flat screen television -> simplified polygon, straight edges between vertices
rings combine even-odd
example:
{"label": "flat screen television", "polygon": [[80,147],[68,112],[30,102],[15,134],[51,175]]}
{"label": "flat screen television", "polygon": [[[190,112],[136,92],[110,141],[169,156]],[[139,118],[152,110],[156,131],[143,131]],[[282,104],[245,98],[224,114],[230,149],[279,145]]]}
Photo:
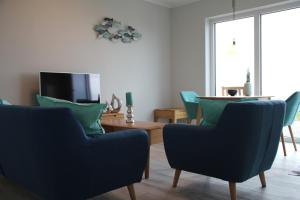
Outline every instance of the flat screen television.
{"label": "flat screen television", "polygon": [[67,73],[45,72],[40,72],[40,95],[45,96],[61,99],[67,100],[72,102],[81,103],[91,103],[100,102],[100,74],[78,73]]}

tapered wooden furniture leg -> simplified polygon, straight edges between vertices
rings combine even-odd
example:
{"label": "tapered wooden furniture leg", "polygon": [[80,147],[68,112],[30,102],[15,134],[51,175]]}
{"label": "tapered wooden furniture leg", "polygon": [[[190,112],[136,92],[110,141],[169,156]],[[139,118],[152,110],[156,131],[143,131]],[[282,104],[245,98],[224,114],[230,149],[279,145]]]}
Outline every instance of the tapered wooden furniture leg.
{"label": "tapered wooden furniture leg", "polygon": [[283,148],[284,154],[284,156],[287,156],[285,144],[283,133],[281,133],[281,140]]}
{"label": "tapered wooden furniture leg", "polygon": [[176,188],[178,183],[181,172],[181,170],[178,170],[176,169],[174,178],[173,183],[173,188]]}
{"label": "tapered wooden furniture leg", "polygon": [[259,173],[259,175],[262,187],[265,188],[266,187],[266,183],[265,176],[264,172],[260,172],[262,173]]}
{"label": "tapered wooden furniture leg", "polygon": [[231,200],[237,200],[236,187],[236,183],[230,182],[229,183],[229,188],[230,192]]}
{"label": "tapered wooden furniture leg", "polygon": [[292,129],[290,125],[288,125],[289,130],[291,137],[292,141],[295,151],[297,151],[297,148],[294,136]]}
{"label": "tapered wooden furniture leg", "polygon": [[134,190],[134,185],[133,184],[128,186],[127,185],[127,189],[128,189],[131,200],[136,200],[135,189]]}

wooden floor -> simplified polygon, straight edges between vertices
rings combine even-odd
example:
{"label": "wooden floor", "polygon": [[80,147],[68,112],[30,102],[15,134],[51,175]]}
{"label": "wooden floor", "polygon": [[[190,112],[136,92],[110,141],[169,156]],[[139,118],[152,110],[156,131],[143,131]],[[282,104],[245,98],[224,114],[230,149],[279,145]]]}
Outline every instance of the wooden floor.
{"label": "wooden floor", "polygon": [[[174,189],[171,186],[174,173],[174,170],[170,168],[165,156],[163,145],[160,144],[151,146],[151,155],[150,178],[149,180],[144,180],[140,183],[135,185],[137,200],[229,200],[228,183],[224,181],[195,174],[183,172],[179,181],[178,188]],[[260,182],[258,177],[253,178],[243,183],[237,185],[238,199],[241,200],[282,200],[286,199],[291,200],[300,200],[300,176],[296,176],[292,171],[300,171],[300,152],[295,153],[290,143],[288,146],[288,156],[284,158],[281,145],[272,169],[266,172],[267,188],[263,189],[260,186]],[[3,180],[0,180],[0,200],[14,200],[19,199],[32,200],[37,198],[24,197],[28,194],[27,193],[11,186]],[[128,192],[126,188],[122,188],[94,198],[89,200],[130,200]]]}

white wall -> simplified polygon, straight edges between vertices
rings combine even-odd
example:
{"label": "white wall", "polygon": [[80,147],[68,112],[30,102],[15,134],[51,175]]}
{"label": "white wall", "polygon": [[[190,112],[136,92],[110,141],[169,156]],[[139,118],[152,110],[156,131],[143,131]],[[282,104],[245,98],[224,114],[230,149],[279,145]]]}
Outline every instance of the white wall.
{"label": "white wall", "polygon": [[[134,100],[136,120],[150,120],[154,108],[169,106],[171,102],[170,57],[170,10],[139,0],[5,0],[0,0],[0,98],[4,98],[15,104],[31,105],[34,101],[33,96],[38,90],[38,71],[79,72],[101,73],[102,100],[110,99],[113,92],[125,102],[125,91],[132,91]],[[106,40],[96,40],[96,36],[93,30],[93,26],[101,21],[103,17],[112,17],[137,28],[143,35],[142,40],[132,44],[112,43]]]}
{"label": "white wall", "polygon": [[[205,76],[205,20],[207,17],[211,17],[232,12],[231,0],[201,0],[200,2],[173,9],[171,13],[172,25],[171,56],[172,74],[171,78],[172,84],[172,98],[174,106],[182,105],[179,96],[179,92],[183,90],[193,90],[197,92],[201,95],[205,95],[205,89],[206,85]],[[283,0],[236,0],[236,10],[244,10],[266,5],[285,1]]]}

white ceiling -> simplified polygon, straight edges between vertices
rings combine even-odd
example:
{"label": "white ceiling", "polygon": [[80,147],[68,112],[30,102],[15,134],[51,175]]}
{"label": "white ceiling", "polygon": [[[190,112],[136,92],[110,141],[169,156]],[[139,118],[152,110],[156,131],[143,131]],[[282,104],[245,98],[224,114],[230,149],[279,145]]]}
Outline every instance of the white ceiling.
{"label": "white ceiling", "polygon": [[193,3],[201,0],[143,0],[145,1],[160,5],[166,7],[171,8],[178,7],[188,4]]}

